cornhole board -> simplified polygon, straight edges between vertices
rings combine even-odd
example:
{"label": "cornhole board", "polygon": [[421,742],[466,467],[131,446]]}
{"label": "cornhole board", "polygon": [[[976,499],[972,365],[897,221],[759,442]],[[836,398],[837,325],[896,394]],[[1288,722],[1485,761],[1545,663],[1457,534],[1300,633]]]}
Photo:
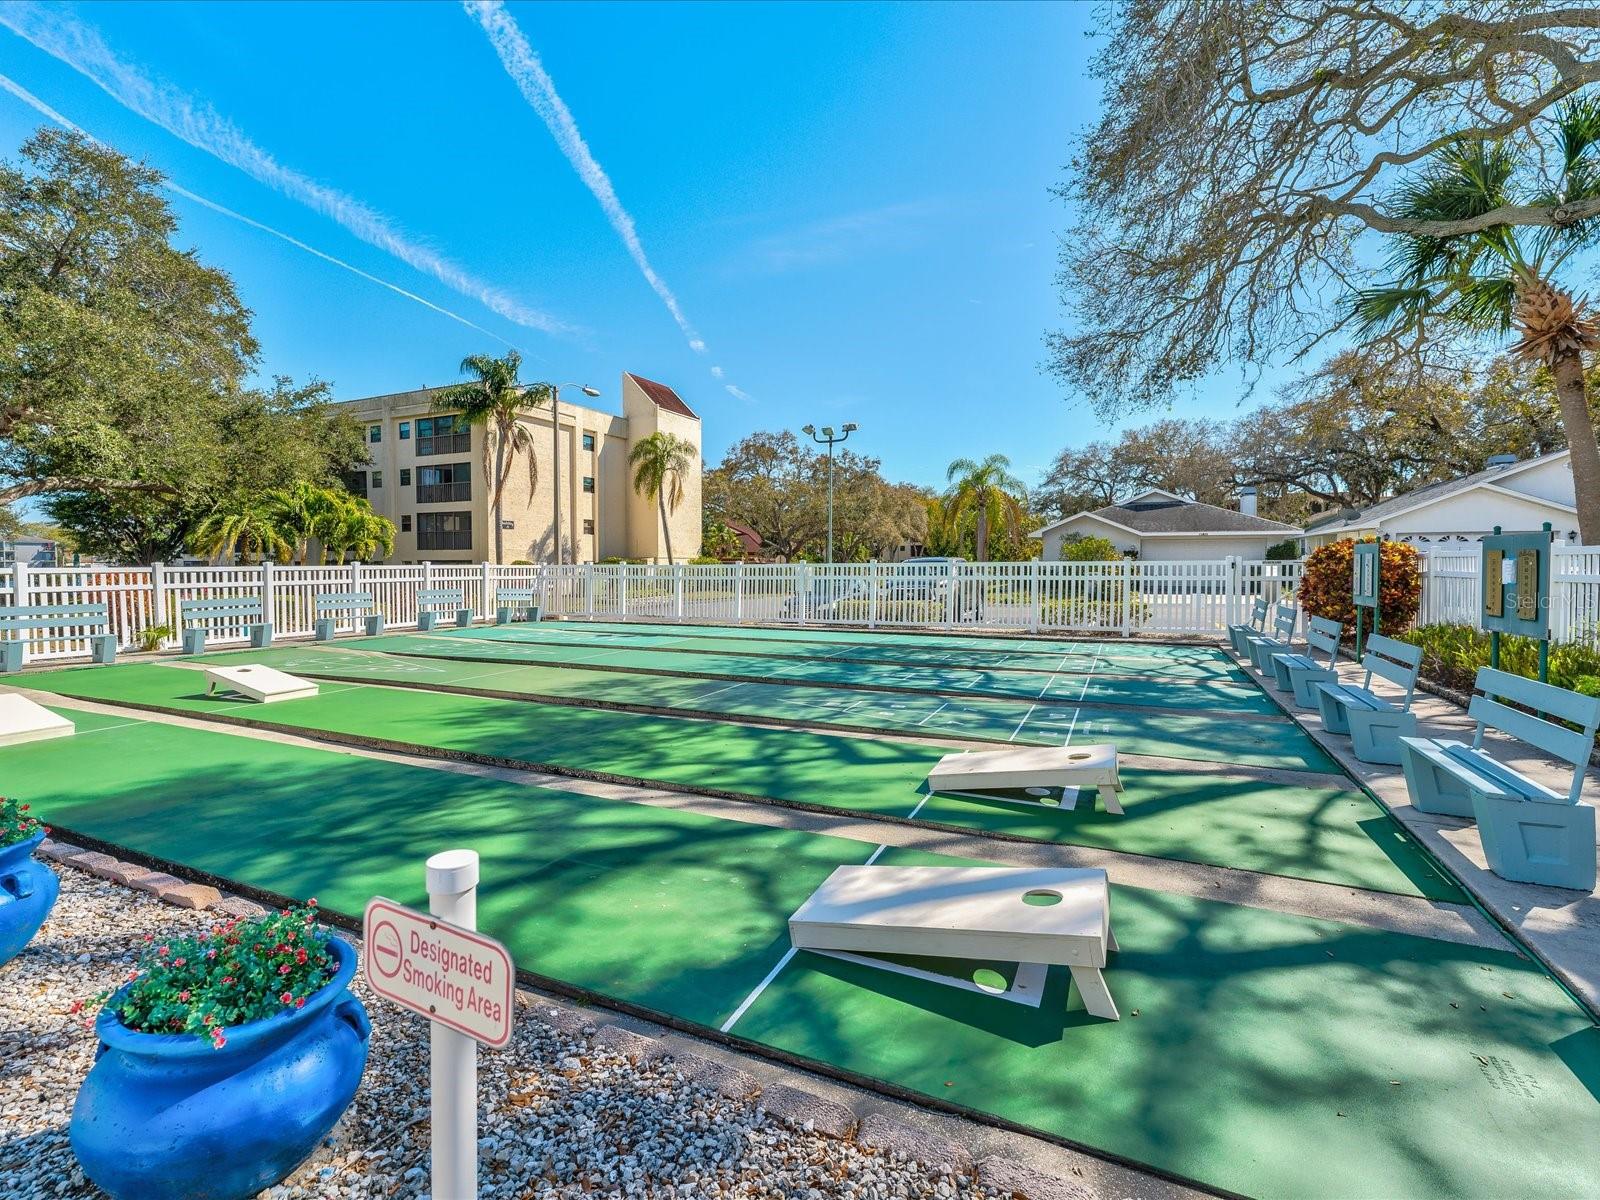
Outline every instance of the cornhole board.
{"label": "cornhole board", "polygon": [[[1120,1018],[1102,974],[1109,953],[1118,949],[1110,925],[1107,872],[1094,868],[931,867],[839,866],[788,920],[792,946],[900,974],[1039,1007],[1049,965],[1067,965],[1089,1014],[1112,1020]],[[877,955],[959,959],[1020,964],[1013,983],[1006,990],[921,969]]]}
{"label": "cornhole board", "polygon": [[[995,751],[957,752],[944,756],[928,775],[928,787],[934,792],[971,796],[1048,807],[1044,800],[1051,788],[1061,788],[1061,809],[1074,810],[1081,787],[1096,787],[1108,813],[1122,814],[1117,750],[1114,744],[1087,744],[1067,747],[1028,747]],[[987,793],[1008,789],[1024,789],[1037,799],[991,796]]]}
{"label": "cornhole board", "polygon": [[255,702],[268,703],[310,697],[318,694],[318,684],[266,666],[250,664],[248,665],[210,667],[206,669],[209,696],[218,692],[233,693]]}
{"label": "cornhole board", "polygon": [[9,693],[0,695],[0,746],[11,745],[75,734],[75,726],[73,722],[20,695]]}

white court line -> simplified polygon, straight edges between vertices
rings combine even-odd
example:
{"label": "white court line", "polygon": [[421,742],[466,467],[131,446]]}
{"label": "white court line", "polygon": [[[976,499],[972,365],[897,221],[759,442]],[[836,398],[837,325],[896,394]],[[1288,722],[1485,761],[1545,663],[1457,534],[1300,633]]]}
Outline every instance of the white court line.
{"label": "white court line", "polygon": [[1026,722],[1038,706],[1038,702],[1034,702],[1017,724],[1012,734],[1008,739],[1008,743],[1013,742],[1015,738],[1021,731]]}
{"label": "white court line", "polygon": [[916,722],[916,726],[924,725],[939,713],[949,706],[950,701],[946,700],[921,720]]}
{"label": "white court line", "polygon": [[1075,729],[1077,719],[1081,712],[1081,704],[1084,698],[1098,662],[1098,652],[1092,658],[1090,670],[1085,677],[1083,688],[1080,692],[1080,707],[1074,709],[1073,716],[1063,743],[1063,747],[1069,745]]}
{"label": "white court line", "polygon": [[[719,1028],[721,1032],[729,1032],[794,957],[797,951],[791,946],[755,988],[747,995],[730,1016]],[[862,865],[872,865],[889,846],[881,843]],[[930,793],[924,795],[908,815],[907,820],[915,817],[931,797]]]}

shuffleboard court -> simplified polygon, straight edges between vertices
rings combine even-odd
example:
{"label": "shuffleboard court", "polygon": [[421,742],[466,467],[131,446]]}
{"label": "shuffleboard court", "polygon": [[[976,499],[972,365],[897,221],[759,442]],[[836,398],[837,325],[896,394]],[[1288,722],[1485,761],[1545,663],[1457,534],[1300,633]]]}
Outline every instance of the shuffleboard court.
{"label": "shuffleboard court", "polygon": [[836,662],[828,658],[772,657],[658,649],[613,648],[471,636],[397,634],[356,640],[365,648],[422,657],[465,659],[486,662],[525,663],[693,676],[736,682],[786,681],[828,687],[906,694],[1111,704],[1281,718],[1280,710],[1251,683],[1208,679],[1167,680],[1094,674],[1086,665],[1079,671],[1002,671]]}
{"label": "shuffleboard court", "polygon": [[1161,772],[1145,772],[1123,797],[1127,816],[1111,818],[1082,804],[1075,812],[926,794],[925,776],[944,751],[940,747],[769,727],[618,712],[440,692],[346,684],[326,684],[318,696],[261,707],[205,694],[203,672],[174,666],[130,664],[53,672],[30,677],[28,685],[67,695],[388,747],[636,781],[794,806],[931,822],[992,834],[1105,848],[1446,900],[1461,900],[1457,886],[1364,793],[1338,788],[1302,788],[1228,780],[1220,788]]}
{"label": "shuffleboard court", "polygon": [[435,659],[339,646],[282,646],[274,649],[219,653],[197,661],[235,663],[257,662],[294,673],[347,681],[371,681],[430,688],[455,688],[502,696],[785,721],[810,726],[1021,744],[1060,745],[1071,739],[1114,741],[1124,753],[1319,772],[1338,772],[1338,767],[1299,726],[1287,721],[1218,722],[1201,716],[1093,709],[1079,704],[943,698],[816,688],[798,684],[737,682],[569,667],[520,666],[469,659]]}
{"label": "shuffleboard court", "polygon": [[722,637],[699,629],[683,633],[675,627],[646,626],[631,634],[594,628],[585,623],[554,621],[436,630],[435,636],[489,641],[592,647],[599,649],[646,649],[773,658],[825,659],[830,662],[975,670],[1034,671],[1056,674],[1086,673],[1156,677],[1166,680],[1212,679],[1246,685],[1250,678],[1233,663],[1215,656],[1153,659],[1102,654],[1092,650],[1065,653],[1016,650],[908,647],[871,641],[822,643],[799,640]]}
{"label": "shuffleboard court", "polygon": [[[893,866],[962,862],[836,838],[151,722],[72,711],[78,737],[3,750],[7,789],[29,796],[43,819],[119,846],[354,915],[374,893],[423,904],[420,858],[433,849],[470,844],[483,855],[479,927],[508,945],[520,969],[667,1017],[729,1032],[751,1043],[1012,1122],[1215,1188],[1261,1197],[1538,1197],[1600,1194],[1600,1159],[1582,1151],[1600,1136],[1600,1032],[1548,975],[1504,947],[1467,945],[1118,886],[1111,905],[1120,946],[1106,972],[1125,1017],[1114,1024],[1088,1017],[1062,968],[1050,971],[1039,1010],[787,948],[786,916],[838,865],[873,859]],[[1004,964],[944,963],[951,974]]]}

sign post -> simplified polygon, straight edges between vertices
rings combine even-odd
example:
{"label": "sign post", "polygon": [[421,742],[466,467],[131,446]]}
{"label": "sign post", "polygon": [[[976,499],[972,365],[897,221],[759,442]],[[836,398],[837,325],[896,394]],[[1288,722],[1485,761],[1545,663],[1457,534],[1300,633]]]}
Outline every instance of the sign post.
{"label": "sign post", "polygon": [[366,981],[375,993],[430,1018],[431,1143],[432,1195],[436,1200],[472,1200],[477,1194],[477,1043],[503,1047],[511,1038],[514,968],[504,945],[476,933],[476,888],[479,881],[479,855],[472,850],[452,850],[433,855],[425,863],[430,912],[425,914],[377,896],[367,904],[364,923]]}
{"label": "sign post", "polygon": [[1548,682],[1549,646],[1549,610],[1552,534],[1549,522],[1539,532],[1503,533],[1498,525],[1482,542],[1481,578],[1483,589],[1479,626],[1490,633],[1490,666],[1499,669],[1501,635],[1505,632],[1528,637],[1539,641],[1538,673],[1540,682]]}
{"label": "sign post", "polygon": [[1356,617],[1355,651],[1358,662],[1361,656],[1363,640],[1363,608],[1371,608],[1371,633],[1379,633],[1379,585],[1382,541],[1366,542],[1353,545],[1353,573],[1352,588]]}

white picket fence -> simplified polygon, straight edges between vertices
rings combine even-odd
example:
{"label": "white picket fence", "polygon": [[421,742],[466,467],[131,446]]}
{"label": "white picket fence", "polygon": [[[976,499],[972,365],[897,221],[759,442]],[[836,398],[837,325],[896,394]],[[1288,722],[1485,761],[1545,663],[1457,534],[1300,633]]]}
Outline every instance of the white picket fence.
{"label": "white picket fence", "polygon": [[[1247,617],[1254,598],[1274,602],[1291,597],[1301,575],[1301,562],[1224,559],[1191,562],[887,564],[796,564],[496,566],[490,564],[203,567],[66,567],[42,569],[19,564],[0,570],[0,607],[105,603],[120,645],[137,646],[144,630],[166,626],[163,647],[177,646],[181,600],[208,597],[259,597],[280,638],[312,634],[318,593],[371,592],[389,627],[403,629],[417,625],[416,594],[422,588],[461,588],[465,603],[481,619],[492,618],[497,588],[536,588],[549,615],[571,618],[729,623],[806,623],[888,628],[918,627],[1106,635],[1214,635]],[[1600,546],[1556,551],[1552,623],[1558,639],[1600,642]],[[1433,554],[1425,559],[1420,622],[1475,621],[1479,594],[1477,554]],[[87,656],[87,639],[64,636],[32,643],[27,656],[37,661]],[[247,639],[243,624],[212,621],[207,641],[222,646]]]}

